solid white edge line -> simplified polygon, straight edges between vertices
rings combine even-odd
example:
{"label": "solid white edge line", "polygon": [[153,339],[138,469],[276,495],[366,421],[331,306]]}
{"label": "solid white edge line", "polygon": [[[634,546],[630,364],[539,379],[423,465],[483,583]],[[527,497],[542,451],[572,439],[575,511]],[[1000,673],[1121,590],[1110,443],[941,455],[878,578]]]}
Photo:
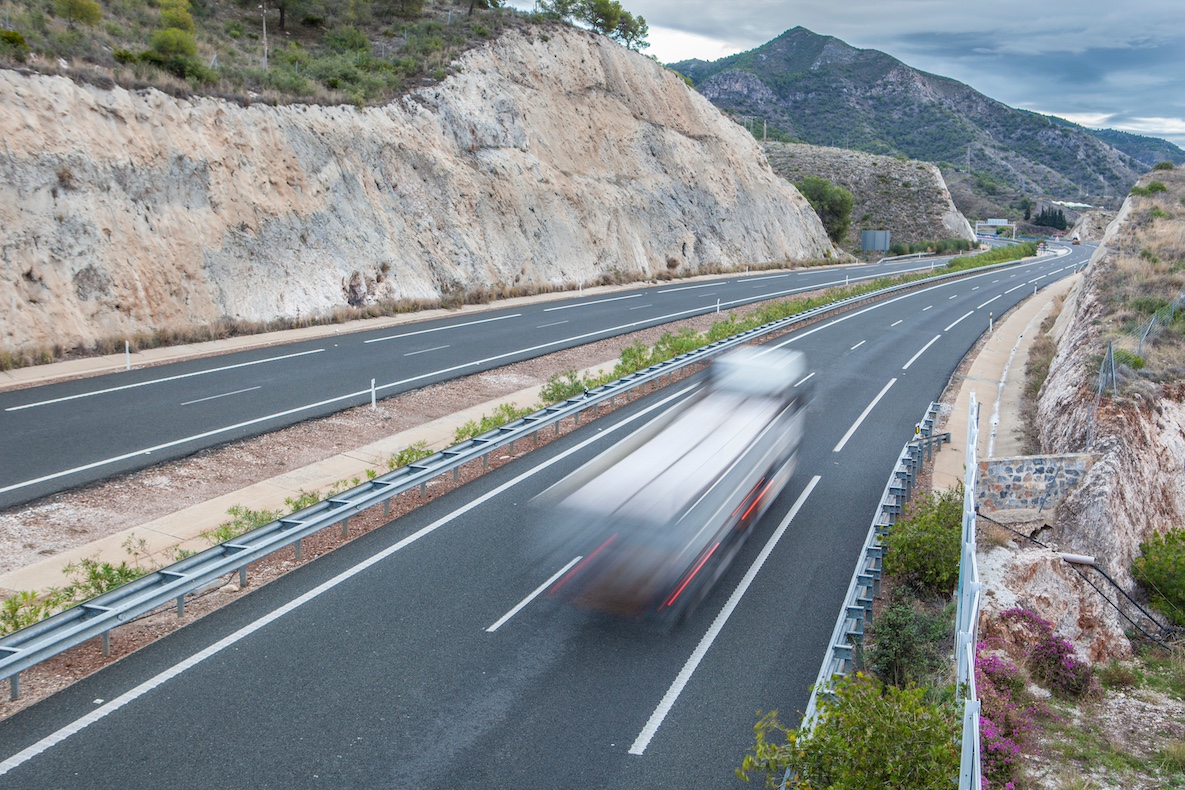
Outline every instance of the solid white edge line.
{"label": "solid white edge line", "polygon": [[679,391],[545,461],[395,543],[391,546],[359,563],[266,615],[241,628],[210,646],[154,676],[113,700],[29,746],[0,763],[0,777],[5,774],[189,669],[362,572],[503,492],[576,452],[695,389],[697,384]]}
{"label": "solid white edge line", "polygon": [[877,404],[898,379],[893,377],[869,404],[844,435],[838,444],[832,449],[836,453],[840,452],[855,432]]}
{"label": "solid white edge line", "polygon": [[557,580],[574,565],[584,557],[579,555],[561,568],[491,626],[485,629],[489,633],[495,632]]}
{"label": "solid white edge line", "polygon": [[234,369],[283,360],[324,352],[325,348],[317,349],[215,368],[114,387],[6,408],[8,412],[21,410],[120,391],[130,389]]}
{"label": "solid white edge line", "polygon": [[903,365],[902,370],[906,370],[931,346],[941,338],[941,335],[937,335],[924,346]]}
{"label": "solid white edge line", "polygon": [[563,305],[549,308],[544,308],[543,312],[550,312],[575,308],[603,303],[635,298],[638,298],[643,295],[639,293],[617,297],[613,297],[567,305]]}
{"label": "solid white edge line", "polygon": [[256,386],[216,395],[180,403],[181,406],[190,405],[198,403],[230,396],[256,390],[261,389],[261,385]]}
{"label": "solid white edge line", "polygon": [[510,315],[499,316],[483,319],[437,327],[381,337],[363,341],[363,344],[368,344],[406,337],[437,332],[452,329],[521,317],[522,314],[508,314]]}
{"label": "solid white edge line", "polygon": [[654,711],[629,750],[629,754],[642,755],[715,640],[782,536],[820,480],[820,476],[816,475],[811,479],[751,566],[736,589],[716,617]]}
{"label": "solid white edge line", "polygon": [[974,311],[969,311],[943,329],[944,332],[948,332],[955,326],[966,318],[974,314]]}
{"label": "solid white edge line", "polygon": [[410,352],[404,354],[405,357],[417,355],[445,349],[450,347],[450,344],[447,344],[439,346]]}

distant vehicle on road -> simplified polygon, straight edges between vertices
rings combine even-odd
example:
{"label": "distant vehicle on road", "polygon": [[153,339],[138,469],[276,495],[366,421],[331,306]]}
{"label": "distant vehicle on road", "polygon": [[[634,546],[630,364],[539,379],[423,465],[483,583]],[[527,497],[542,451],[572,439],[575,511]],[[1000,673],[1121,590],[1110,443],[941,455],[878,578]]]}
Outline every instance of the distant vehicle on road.
{"label": "distant vehicle on road", "polygon": [[803,354],[774,349],[742,348],[723,355],[710,367],[706,386],[686,403],[626,438],[541,495],[556,553],[582,558],[550,587],[549,595],[574,606],[635,618],[673,623],[695,608],[725,571],[752,528],[786,485],[795,467],[808,397],[807,386],[796,386],[807,374]]}

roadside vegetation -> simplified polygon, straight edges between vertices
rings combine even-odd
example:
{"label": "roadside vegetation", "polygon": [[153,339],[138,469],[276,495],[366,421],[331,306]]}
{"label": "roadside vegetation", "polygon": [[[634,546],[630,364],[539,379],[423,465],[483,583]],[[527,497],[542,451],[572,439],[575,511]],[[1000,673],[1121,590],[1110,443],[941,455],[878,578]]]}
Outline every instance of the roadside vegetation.
{"label": "roadside vegetation", "polygon": [[498,0],[372,0],[339,4],[325,0],[272,0],[262,5],[245,1],[212,3],[199,0],[6,0],[0,32],[0,66],[26,68],[45,73],[60,73],[104,87],[119,85],[133,90],[151,86],[176,96],[213,95],[244,103],[380,104],[454,73],[458,56],[513,27],[531,30],[546,38],[548,23],[577,22],[635,49],[645,48],[648,30],[644,18],[630,14],[617,0],[559,0],[541,3],[539,13],[518,12]]}
{"label": "roadside vegetation", "polygon": [[[1147,176],[1131,191],[1132,213],[1110,245],[1112,253],[1100,261],[1099,288],[1107,296],[1102,303],[1100,356],[1105,350],[1105,344],[1110,341],[1114,347],[1120,402],[1151,404],[1173,383],[1185,380],[1185,314],[1181,311],[1185,289],[1185,174],[1181,169],[1164,167]],[[1102,356],[1092,359],[1093,376],[1097,376]]]}

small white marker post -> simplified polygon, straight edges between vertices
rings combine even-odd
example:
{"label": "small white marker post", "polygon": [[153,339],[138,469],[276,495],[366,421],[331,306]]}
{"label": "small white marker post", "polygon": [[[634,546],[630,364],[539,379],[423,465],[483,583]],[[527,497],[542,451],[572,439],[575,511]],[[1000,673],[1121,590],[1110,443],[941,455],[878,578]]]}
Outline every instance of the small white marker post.
{"label": "small white marker post", "polygon": [[125,370],[131,370],[130,355],[130,341],[125,340]]}
{"label": "small white marker post", "polygon": [[374,410],[376,409],[376,389],[375,384],[376,382],[374,378],[372,378],[371,383],[371,409]]}
{"label": "small white marker post", "polygon": [[719,314],[720,312],[720,300],[718,297],[716,305],[716,313]]}
{"label": "small white marker post", "polygon": [[579,282],[579,296],[583,297],[582,296],[583,288],[583,282],[581,279]]}
{"label": "small white marker post", "polygon": [[994,317],[993,313],[989,312],[989,332],[993,331],[993,321]]}
{"label": "small white marker post", "polygon": [[849,283],[849,277],[846,273],[845,275],[845,285],[846,287]]}

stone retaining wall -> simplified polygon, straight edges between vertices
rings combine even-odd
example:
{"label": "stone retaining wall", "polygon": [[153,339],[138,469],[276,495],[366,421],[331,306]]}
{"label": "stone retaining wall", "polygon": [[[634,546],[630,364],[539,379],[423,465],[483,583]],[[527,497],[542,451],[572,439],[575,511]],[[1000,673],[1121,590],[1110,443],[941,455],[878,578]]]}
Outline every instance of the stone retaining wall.
{"label": "stone retaining wall", "polygon": [[1094,454],[1069,454],[989,459],[979,462],[976,502],[984,511],[1015,509],[1053,510],[1080,481],[1095,460]]}

